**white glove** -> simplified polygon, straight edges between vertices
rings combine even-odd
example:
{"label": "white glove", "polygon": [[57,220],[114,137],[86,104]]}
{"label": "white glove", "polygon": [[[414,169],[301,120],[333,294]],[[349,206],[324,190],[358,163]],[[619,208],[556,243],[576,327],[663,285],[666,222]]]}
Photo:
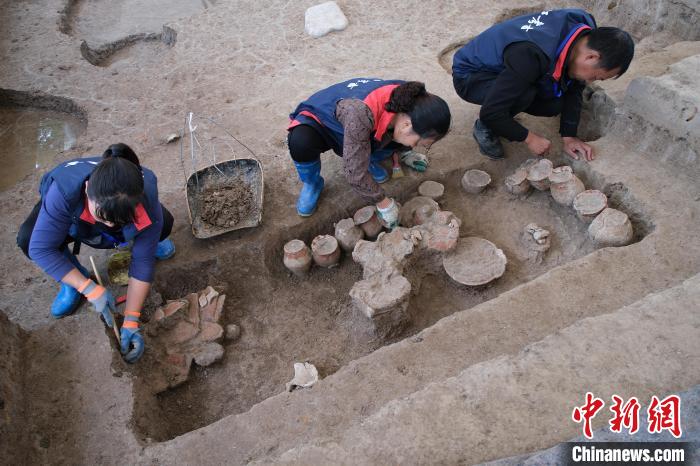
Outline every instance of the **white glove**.
{"label": "white glove", "polygon": [[416,151],[410,150],[400,154],[401,161],[406,165],[414,169],[419,172],[424,172],[427,168],[429,163],[428,158],[426,155]]}
{"label": "white glove", "polygon": [[384,208],[377,207],[379,219],[380,219],[386,228],[392,229],[399,225],[398,224],[399,207],[392,197],[390,200],[390,205]]}

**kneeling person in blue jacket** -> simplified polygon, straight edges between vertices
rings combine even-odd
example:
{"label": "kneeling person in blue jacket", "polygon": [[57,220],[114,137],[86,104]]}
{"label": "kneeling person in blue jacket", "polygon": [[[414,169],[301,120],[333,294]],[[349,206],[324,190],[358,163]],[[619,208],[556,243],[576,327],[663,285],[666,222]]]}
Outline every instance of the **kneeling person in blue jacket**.
{"label": "kneeling person in blue jacket", "polygon": [[565,153],[577,160],[581,154],[588,160],[593,160],[592,148],[577,137],[584,85],[595,81],[618,77],[626,72],[634,55],[634,43],[628,32],[612,27],[597,27],[592,15],[580,9],[563,9],[547,11],[517,17],[495,25],[480,34],[460,49],[453,58],[453,83],[456,91],[462,99],[481,106],[479,117],[474,124],[473,135],[483,155],[495,160],[501,159],[505,156],[499,137],[514,141],[524,142],[533,154],[543,156],[549,152],[551,141],[529,130],[513,119],[520,111],[537,116],[560,116],[560,129]]}
{"label": "kneeling person in blue jacket", "polygon": [[17,238],[18,246],[49,275],[61,283],[60,290],[51,307],[51,315],[57,319],[72,314],[85,296],[102,316],[108,326],[114,325],[111,314],[115,309],[115,299],[109,291],[89,278],[89,273],[69,250],[68,243],[85,244],[98,249],[124,247],[131,243],[132,251],[124,322],[121,331],[121,350],[128,362],[134,362],[140,358],[145,348],[139,325],[140,313],[153,281],[155,259],[168,259],[176,252],[172,241],[168,239],[173,223],[173,216],[159,203],[156,177],[153,172],[141,166],[135,152],[125,144],[113,144],[100,157],[82,158],[62,163],[42,177],[40,188],[41,199],[21,226]]}

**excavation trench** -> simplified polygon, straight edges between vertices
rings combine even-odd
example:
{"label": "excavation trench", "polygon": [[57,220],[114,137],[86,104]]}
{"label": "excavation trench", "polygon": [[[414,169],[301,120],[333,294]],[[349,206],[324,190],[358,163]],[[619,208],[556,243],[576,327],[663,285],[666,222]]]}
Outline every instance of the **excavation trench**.
{"label": "excavation trench", "polygon": [[[460,237],[479,236],[490,240],[505,252],[508,262],[504,276],[487,286],[472,288],[454,283],[441,268],[417,263],[406,272],[413,289],[409,307],[410,323],[397,335],[385,340],[375,337],[367,318],[355,309],[348,294],[354,283],[362,278],[362,268],[345,254],[339,266],[332,269],[314,268],[305,280],[292,276],[282,265],[282,245],[295,236],[309,244],[315,234],[333,233],[333,223],[343,218],[313,218],[306,230],[280,233],[263,241],[243,240],[218,254],[217,259],[161,274],[155,286],[164,298],[177,298],[210,284],[227,294],[223,323],[237,323],[242,329],[240,340],[224,343],[226,350],[222,361],[206,368],[194,367],[189,380],[179,387],[152,396],[137,377],[134,426],[143,440],[163,441],[209,424],[226,416],[247,411],[254,405],[281,392],[293,375],[293,363],[307,361],[317,366],[321,378],[327,377],[345,365],[383,346],[411,336],[458,311],[465,311],[563,264],[580,258],[594,251],[596,247],[588,237],[586,224],[577,219],[572,209],[555,204],[548,192],[533,191],[524,198],[516,198],[504,190],[503,181],[521,161],[512,161],[502,164],[483,163],[470,167],[488,170],[493,180],[492,185],[479,195],[468,194],[459,187],[463,169],[436,180],[445,184],[445,194],[440,203],[442,209],[454,212],[462,221]],[[642,239],[654,228],[642,208],[623,185],[599,185],[594,174],[582,174],[586,187],[608,190],[611,206],[629,213],[636,231],[635,242]],[[553,233],[551,248],[540,263],[529,257],[520,242],[520,233],[528,223],[536,223]],[[417,194],[414,188],[402,196],[404,201]]]}

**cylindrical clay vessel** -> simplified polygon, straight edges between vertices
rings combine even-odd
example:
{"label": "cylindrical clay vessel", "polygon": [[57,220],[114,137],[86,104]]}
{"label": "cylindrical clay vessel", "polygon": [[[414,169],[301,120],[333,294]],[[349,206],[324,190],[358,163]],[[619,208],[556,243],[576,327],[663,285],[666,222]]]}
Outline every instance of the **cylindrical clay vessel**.
{"label": "cylindrical clay vessel", "polygon": [[601,192],[597,190],[586,190],[577,195],[574,199],[573,206],[579,219],[590,224],[600,212],[601,213],[607,206],[607,197]]}
{"label": "cylindrical clay vessel", "polygon": [[367,239],[374,240],[383,229],[381,222],[378,217],[374,206],[367,206],[360,209],[354,214],[353,219],[356,225],[358,225],[364,232]]}
{"label": "cylindrical clay vessel", "polygon": [[477,194],[484,190],[491,182],[491,176],[486,172],[481,170],[474,169],[466,171],[461,180],[461,185],[468,193]]}
{"label": "cylindrical clay vessel", "polygon": [[549,187],[550,184],[549,179],[553,169],[553,165],[551,161],[547,159],[541,159],[529,167],[527,179],[533,187],[541,191],[546,191]]}
{"label": "cylindrical clay vessel", "polygon": [[628,245],[633,241],[633,228],[629,217],[624,213],[618,210],[610,208],[606,208],[593,220],[588,229],[589,235],[597,246],[602,247],[616,247]]}
{"label": "cylindrical clay vessel", "polygon": [[339,221],[335,227],[335,236],[343,251],[348,252],[352,252],[357,242],[365,237],[364,231],[358,226],[357,226],[352,218],[347,218]]}
{"label": "cylindrical clay vessel", "polygon": [[561,205],[571,206],[576,196],[585,190],[585,187],[579,178],[574,175],[571,167],[565,165],[560,167],[554,168],[549,178],[550,184],[550,191],[554,200]]}
{"label": "cylindrical clay vessel", "polygon": [[284,254],[283,263],[291,272],[298,276],[303,276],[307,274],[310,268],[312,261],[311,252],[304,242],[298,239],[294,239],[284,244]]}
{"label": "cylindrical clay vessel", "polygon": [[319,266],[328,268],[336,266],[338,264],[340,257],[340,248],[337,239],[330,235],[318,235],[312,242],[311,249],[314,262]]}
{"label": "cylindrical clay vessel", "polygon": [[531,187],[530,182],[526,179],[528,174],[526,170],[522,168],[518,168],[514,173],[508,176],[505,180],[505,186],[507,191],[514,195],[521,195],[525,194],[530,191]]}

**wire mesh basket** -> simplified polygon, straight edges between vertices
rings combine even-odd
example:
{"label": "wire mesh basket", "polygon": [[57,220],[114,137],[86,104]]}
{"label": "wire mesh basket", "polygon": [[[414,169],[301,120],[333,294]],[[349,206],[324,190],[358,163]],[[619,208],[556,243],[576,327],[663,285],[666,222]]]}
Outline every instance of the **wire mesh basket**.
{"label": "wire mesh basket", "polygon": [[[209,238],[238,229],[256,227],[262,222],[264,179],[262,165],[251,150],[217,122],[207,116],[196,116],[190,112],[186,119],[180,146],[180,154],[186,181],[186,192],[188,212],[193,234],[197,238]],[[236,157],[236,148],[245,150],[252,157],[242,158]],[[185,154],[189,154],[190,162],[189,177],[185,165]]]}

